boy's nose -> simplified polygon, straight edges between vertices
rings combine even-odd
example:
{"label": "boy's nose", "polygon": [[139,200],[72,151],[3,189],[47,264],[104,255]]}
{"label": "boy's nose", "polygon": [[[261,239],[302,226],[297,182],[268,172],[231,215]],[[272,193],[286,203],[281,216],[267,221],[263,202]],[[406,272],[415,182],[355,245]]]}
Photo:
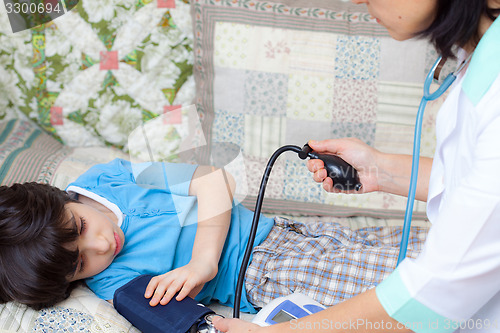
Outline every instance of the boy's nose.
{"label": "boy's nose", "polygon": [[87,240],[85,247],[87,250],[91,250],[95,252],[97,254],[103,254],[107,253],[110,249],[111,245],[104,237],[95,237],[95,238]]}

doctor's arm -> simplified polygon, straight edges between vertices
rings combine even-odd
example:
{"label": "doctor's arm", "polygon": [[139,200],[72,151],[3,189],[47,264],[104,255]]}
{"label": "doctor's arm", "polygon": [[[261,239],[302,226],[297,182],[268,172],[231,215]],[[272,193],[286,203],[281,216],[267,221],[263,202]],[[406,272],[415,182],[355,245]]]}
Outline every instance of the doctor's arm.
{"label": "doctor's arm", "polygon": [[268,333],[307,332],[354,332],[358,333],[379,331],[382,332],[412,332],[410,330],[390,317],[384,309],[378,299],[374,288],[365,292],[343,302],[317,313],[299,319],[270,326],[262,327],[237,319],[222,319],[214,321],[216,328],[223,332],[234,333],[244,332],[253,333]]}
{"label": "doctor's arm", "polygon": [[210,166],[199,166],[194,173],[189,189],[189,195],[196,196],[198,203],[198,222],[191,260],[187,265],[158,276],[153,277],[146,290],[145,297],[149,298],[153,296],[149,305],[167,304],[178,291],[177,300],[181,300],[187,296],[195,297],[201,290],[204,284],[214,278],[218,271],[218,264],[230,225],[233,195],[236,186],[233,177],[222,169],[218,169]]}
{"label": "doctor's arm", "polygon": [[[384,153],[366,144],[358,139],[352,138],[346,138],[342,139],[334,139],[319,141],[310,141],[309,144],[313,150],[318,152],[337,155],[353,166],[358,171],[363,188],[358,192],[354,191],[349,193],[365,193],[379,191],[403,196],[407,196],[411,177],[412,159],[412,155],[394,154]],[[433,160],[431,158],[421,157],[419,161],[419,169],[416,199],[422,201],[427,201],[429,179]],[[340,192],[332,186],[334,186],[332,180],[328,177],[322,161],[315,158],[315,160],[309,160],[307,164],[309,171],[313,172],[313,178],[316,182],[323,183],[323,188],[329,192]]]}

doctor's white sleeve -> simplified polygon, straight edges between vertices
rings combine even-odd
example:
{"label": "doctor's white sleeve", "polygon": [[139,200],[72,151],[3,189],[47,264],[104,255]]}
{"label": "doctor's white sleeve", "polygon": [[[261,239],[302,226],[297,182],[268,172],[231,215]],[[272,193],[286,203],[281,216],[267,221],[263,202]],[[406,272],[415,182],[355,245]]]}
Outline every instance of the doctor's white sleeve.
{"label": "doctor's white sleeve", "polygon": [[[497,145],[500,140],[500,115],[488,119],[488,124],[483,127],[475,126],[478,131],[472,151],[464,153],[458,150],[452,150],[454,165],[448,164],[444,177],[448,177],[452,190],[443,191],[438,213],[430,229],[423,251],[415,260],[405,259],[389,277],[376,287],[376,293],[380,302],[390,316],[417,332],[451,332],[457,329],[459,323],[470,318],[494,297],[500,297],[500,150]],[[462,168],[468,171],[455,177],[455,171]],[[497,102],[495,113],[500,114],[500,107]],[[488,319],[500,321],[500,313],[497,318]],[[494,304],[500,304],[498,298]]]}

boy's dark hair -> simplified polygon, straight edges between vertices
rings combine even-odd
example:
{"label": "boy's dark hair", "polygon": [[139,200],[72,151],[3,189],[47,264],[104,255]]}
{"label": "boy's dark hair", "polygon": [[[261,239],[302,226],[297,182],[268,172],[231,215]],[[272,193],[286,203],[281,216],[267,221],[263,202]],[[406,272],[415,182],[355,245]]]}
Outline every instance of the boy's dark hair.
{"label": "boy's dark hair", "polygon": [[69,222],[65,208],[66,203],[73,201],[67,193],[49,185],[34,183],[26,183],[9,186],[0,186],[0,303],[15,301],[25,304],[37,310],[54,305],[68,297],[75,284],[67,281],[68,276],[74,271],[78,254],[78,250],[72,251],[64,246],[76,240],[79,232]]}
{"label": "boy's dark hair", "polygon": [[496,19],[500,13],[500,9],[495,9],[487,7],[487,0],[438,0],[438,10],[436,18],[429,28],[421,32],[418,36],[430,38],[439,53],[445,58],[454,57],[453,49],[457,46],[461,47],[470,41],[479,42],[479,32],[478,30],[480,18],[485,14],[492,20]]}

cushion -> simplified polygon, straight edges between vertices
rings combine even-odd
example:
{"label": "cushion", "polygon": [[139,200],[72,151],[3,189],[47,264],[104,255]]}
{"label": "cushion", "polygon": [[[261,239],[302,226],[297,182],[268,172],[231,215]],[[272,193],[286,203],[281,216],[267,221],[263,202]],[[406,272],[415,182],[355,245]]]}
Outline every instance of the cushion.
{"label": "cushion", "polygon": [[143,122],[168,112],[177,106],[192,104],[194,93],[194,81],[192,77],[192,36],[191,21],[188,0],[140,0],[103,3],[97,0],[82,0],[75,8],[53,21],[33,29],[12,34],[4,6],[0,6],[0,117],[21,111],[43,128],[69,146],[100,146],[111,145],[126,150],[128,134]]}
{"label": "cushion", "polygon": [[0,184],[7,185],[31,181],[35,181],[45,183],[49,183],[57,166],[72,152],[71,148],[64,147],[61,143],[46,133],[34,124],[27,120],[11,119],[12,120],[0,123]]}
{"label": "cushion", "polygon": [[70,298],[52,307],[38,311],[36,311],[26,306],[14,302],[10,302],[5,304],[0,304],[0,331],[4,332],[72,332],[76,331],[89,332],[109,332],[117,333],[121,332],[136,333],[140,332],[116,311],[110,303],[100,299],[86,287],[82,285],[73,290]]}
{"label": "cushion", "polygon": [[[436,59],[436,53],[431,45],[422,40],[394,41],[367,11],[366,7],[339,0],[276,0],[228,1],[198,0],[192,3],[194,35],[194,70],[197,90],[196,101],[198,110],[202,115],[202,126],[208,141],[212,148],[225,141],[237,145],[243,158],[248,182],[248,194],[244,200],[245,205],[253,208],[261,178],[269,158],[278,147],[285,145],[303,146],[310,139],[318,140],[345,137],[357,137],[376,148],[387,152],[412,154],[414,122],[426,73]],[[314,182],[303,161],[292,152],[281,156],[274,166],[266,192],[263,211],[293,214],[326,214],[340,216],[364,215],[385,218],[402,218],[405,209],[406,198],[383,193],[357,195],[331,194]],[[422,156],[432,156],[434,151],[434,119],[442,99],[429,104],[425,114],[422,141]],[[425,204],[417,201],[415,217],[425,219]]]}
{"label": "cushion", "polygon": [[12,119],[8,121],[0,122],[0,185],[6,185],[34,181],[49,184],[64,189],[67,185],[92,166],[101,163],[106,163],[117,157],[126,159],[130,157],[122,151],[111,147],[86,147],[72,148],[63,145],[31,121],[19,119]]}

